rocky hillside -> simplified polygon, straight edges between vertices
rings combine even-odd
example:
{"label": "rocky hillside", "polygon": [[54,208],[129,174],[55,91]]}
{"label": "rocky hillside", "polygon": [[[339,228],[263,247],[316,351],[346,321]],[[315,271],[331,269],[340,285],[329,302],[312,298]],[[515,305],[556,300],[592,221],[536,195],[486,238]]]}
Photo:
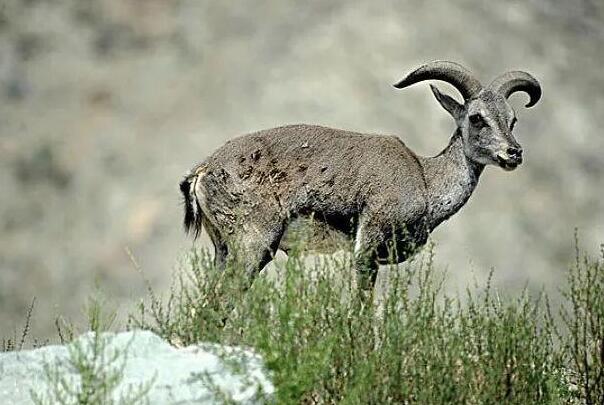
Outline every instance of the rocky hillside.
{"label": "rocky hillside", "polygon": [[532,111],[523,109],[523,94],[513,98],[519,117],[516,133],[526,152],[526,164],[511,174],[489,167],[467,207],[435,232],[438,264],[447,265],[454,281],[483,276],[493,266],[501,286],[547,285],[554,290],[573,251],[573,229],[579,226],[584,244],[591,249],[604,239],[604,114],[604,48],[604,5],[596,0],[545,0],[490,2],[476,0],[446,1],[320,1],[300,2],[276,0],[232,3],[200,0],[3,0],[0,9],[0,332],[7,335],[22,320],[32,296],[37,296],[38,308],[34,316],[34,336],[51,335],[56,314],[79,319],[82,303],[96,283],[119,305],[133,302],[145,287],[126,251],[131,251],[153,286],[167,286],[175,259],[192,244],[182,233],[178,181],[185,171],[228,139],[245,132],[287,123],[306,122],[362,131],[396,133],[421,154],[437,154],[446,144],[454,125],[423,84],[400,92],[390,85],[424,60],[449,59],[468,65],[485,82],[508,69],[525,69],[541,79],[544,98]]}

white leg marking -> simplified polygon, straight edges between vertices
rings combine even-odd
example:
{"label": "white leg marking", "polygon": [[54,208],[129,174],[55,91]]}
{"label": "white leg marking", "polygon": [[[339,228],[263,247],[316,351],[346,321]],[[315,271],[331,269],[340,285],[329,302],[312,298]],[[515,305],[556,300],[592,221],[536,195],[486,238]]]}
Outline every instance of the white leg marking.
{"label": "white leg marking", "polygon": [[355,238],[354,253],[355,257],[362,253],[361,248],[362,250],[362,239],[363,225],[364,224],[360,223],[356,233]]}

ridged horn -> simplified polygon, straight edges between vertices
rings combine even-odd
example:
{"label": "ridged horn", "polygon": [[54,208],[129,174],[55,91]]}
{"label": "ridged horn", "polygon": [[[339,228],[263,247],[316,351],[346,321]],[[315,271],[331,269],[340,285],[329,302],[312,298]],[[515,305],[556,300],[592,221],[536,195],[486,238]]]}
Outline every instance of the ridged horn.
{"label": "ridged horn", "polygon": [[503,74],[495,79],[489,86],[490,89],[503,95],[507,98],[514,93],[520,91],[526,92],[529,95],[530,99],[526,105],[527,109],[535,105],[541,97],[542,93],[541,87],[538,81],[533,76],[526,72],[520,71],[512,71]]}
{"label": "ridged horn", "polygon": [[435,61],[423,65],[411,72],[403,79],[393,86],[400,89],[425,80],[438,80],[447,82],[453,85],[462,95],[465,101],[477,95],[483,88],[481,84],[468,69],[454,62],[446,61]]}

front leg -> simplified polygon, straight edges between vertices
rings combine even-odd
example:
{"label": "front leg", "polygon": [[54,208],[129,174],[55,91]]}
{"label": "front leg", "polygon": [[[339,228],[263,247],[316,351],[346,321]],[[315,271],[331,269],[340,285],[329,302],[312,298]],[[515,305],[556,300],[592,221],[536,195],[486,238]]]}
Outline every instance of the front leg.
{"label": "front leg", "polygon": [[374,210],[375,214],[366,213],[360,217],[355,237],[354,252],[354,265],[359,279],[358,286],[364,290],[374,289],[379,264],[385,264],[400,263],[406,260],[417,248],[425,242],[427,235],[423,227],[411,221],[411,226],[406,226],[402,218],[410,218],[412,213],[407,215],[405,209],[414,206],[399,207],[394,203],[390,203],[383,209]]}
{"label": "front leg", "polygon": [[373,290],[376,282],[378,271],[378,260],[377,249],[378,245],[377,230],[364,221],[360,221],[355,237],[354,252],[354,266],[357,276],[357,284],[360,290],[365,292],[369,292]]}

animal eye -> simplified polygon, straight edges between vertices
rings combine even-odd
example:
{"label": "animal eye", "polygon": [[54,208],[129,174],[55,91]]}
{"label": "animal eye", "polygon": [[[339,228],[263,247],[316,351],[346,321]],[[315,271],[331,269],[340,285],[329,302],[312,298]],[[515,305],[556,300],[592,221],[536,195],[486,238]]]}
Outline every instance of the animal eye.
{"label": "animal eye", "polygon": [[474,114],[470,115],[469,119],[472,124],[472,125],[480,127],[484,126],[485,124],[483,117],[479,114]]}

